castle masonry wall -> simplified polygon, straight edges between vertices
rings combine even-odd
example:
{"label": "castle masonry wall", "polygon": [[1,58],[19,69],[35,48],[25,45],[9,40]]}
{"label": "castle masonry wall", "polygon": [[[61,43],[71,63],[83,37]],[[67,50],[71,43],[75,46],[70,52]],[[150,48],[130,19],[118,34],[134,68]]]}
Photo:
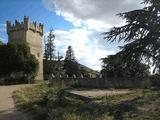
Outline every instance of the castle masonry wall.
{"label": "castle masonry wall", "polygon": [[32,54],[36,57],[39,63],[39,70],[37,75],[35,79],[38,80],[43,80],[43,57],[42,44],[43,30],[43,26],[40,22],[40,24],[38,24],[35,22],[30,22],[28,17],[25,16],[23,22],[18,22],[20,21],[15,20],[15,24],[13,24],[9,21],[7,21],[7,26],[8,42],[10,43],[17,44],[21,44],[28,43],[29,46]]}
{"label": "castle masonry wall", "polygon": [[33,53],[39,62],[39,69],[38,74],[36,78],[37,80],[41,79],[42,81],[43,75],[43,56],[42,51],[43,53],[42,48],[42,36],[38,33],[31,30],[28,30],[26,34],[28,35],[26,35],[27,39],[26,39],[28,44],[29,44],[32,55]]}

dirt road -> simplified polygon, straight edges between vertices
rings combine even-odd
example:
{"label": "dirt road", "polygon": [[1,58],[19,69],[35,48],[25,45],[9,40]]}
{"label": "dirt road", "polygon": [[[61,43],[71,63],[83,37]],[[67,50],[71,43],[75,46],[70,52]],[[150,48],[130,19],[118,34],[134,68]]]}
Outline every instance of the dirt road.
{"label": "dirt road", "polygon": [[12,96],[13,91],[14,91],[21,88],[22,87],[29,86],[31,85],[11,85],[9,86],[0,86],[0,120],[30,120],[29,116],[23,112],[22,111],[18,111],[15,107],[14,102]]}

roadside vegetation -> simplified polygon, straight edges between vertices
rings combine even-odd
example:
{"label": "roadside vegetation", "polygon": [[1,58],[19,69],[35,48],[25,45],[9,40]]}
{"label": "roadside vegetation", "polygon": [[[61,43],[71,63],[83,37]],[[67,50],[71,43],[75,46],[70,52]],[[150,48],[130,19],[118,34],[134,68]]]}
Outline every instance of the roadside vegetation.
{"label": "roadside vegetation", "polygon": [[31,112],[34,116],[35,120],[37,119],[40,120],[159,120],[160,118],[160,91],[158,88],[146,89],[133,89],[131,93],[124,94],[118,95],[113,95],[94,98],[92,100],[88,101],[84,100],[64,94],[64,89],[61,89],[52,87],[48,87],[48,86],[44,84],[42,85],[37,85],[33,87],[26,87],[14,92],[14,99],[16,104],[18,108],[24,109]]}

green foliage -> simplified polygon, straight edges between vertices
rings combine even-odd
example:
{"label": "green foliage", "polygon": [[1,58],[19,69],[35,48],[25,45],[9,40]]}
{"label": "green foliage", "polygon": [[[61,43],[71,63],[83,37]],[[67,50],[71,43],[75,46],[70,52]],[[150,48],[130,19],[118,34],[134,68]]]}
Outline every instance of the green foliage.
{"label": "green foliage", "polygon": [[144,8],[131,11],[123,13],[118,14],[120,17],[126,20],[126,25],[119,27],[113,27],[109,32],[105,32],[105,39],[106,39],[111,42],[118,41],[123,41],[127,43],[125,45],[121,47],[121,51],[119,53],[123,55],[125,59],[137,59],[142,61],[147,60],[145,61],[155,66],[155,70],[158,69],[160,69],[160,44],[159,40],[160,34],[159,35],[160,25],[160,14],[159,16],[160,10],[160,1],[158,0],[144,0],[145,7]]}
{"label": "green foliage", "polygon": [[41,102],[39,101],[42,101],[44,97],[47,93],[49,91],[54,89],[49,89],[47,85],[45,84],[39,84],[41,85],[37,85],[35,86],[22,88],[14,92],[14,95],[13,95],[15,99],[16,105],[17,105],[23,108],[25,107],[32,108],[33,103],[34,105],[34,107],[36,102],[37,104]]}
{"label": "green foliage", "polygon": [[70,77],[74,76],[72,75],[80,76],[80,71],[79,66],[75,58],[74,53],[74,52],[71,46],[68,46],[68,51],[67,49],[66,54],[64,62],[64,68],[66,72],[66,74]]}
{"label": "green foliage", "polygon": [[23,110],[27,108],[31,111],[32,111],[35,116],[35,119],[42,120],[147,120],[145,119],[152,120],[158,120],[160,117],[160,111],[159,107],[160,103],[160,90],[158,89],[138,89],[132,90],[132,92],[131,93],[115,95],[106,96],[99,98],[94,98],[93,101],[97,100],[102,102],[87,102],[74,97],[74,98],[70,96],[65,95],[64,91],[63,89],[55,88],[50,88],[44,84],[43,85],[31,87],[27,87],[17,91],[14,94],[14,99],[15,97],[17,103],[19,103],[19,106],[23,106]]}
{"label": "green foliage", "polygon": [[56,62],[52,60],[43,60],[43,67],[44,75],[49,75],[49,74],[54,72],[56,67]]}
{"label": "green foliage", "polygon": [[54,60],[55,58],[55,44],[54,43],[55,35],[52,28],[51,30],[50,28],[49,35],[47,37],[47,43],[45,40],[45,51],[44,56],[46,60]]}
{"label": "green foliage", "polygon": [[[55,38],[55,34],[53,30],[54,29],[50,29],[49,33],[47,37],[47,43],[45,40],[45,48],[44,59],[45,57],[44,64],[44,68],[43,66],[44,70],[44,75],[45,77],[50,75],[53,74],[56,76],[58,76],[58,74],[59,74],[63,75],[64,73],[64,72],[63,68],[61,64],[59,64],[60,60],[64,57],[60,56],[59,55],[59,51],[57,56],[56,57],[55,50],[55,44],[54,42]],[[48,79],[47,77],[46,79]],[[57,59],[59,60],[56,60]]]}
{"label": "green foliage", "polygon": [[156,75],[151,75],[150,78],[152,86],[159,86],[160,88],[160,74],[154,74]]}
{"label": "green foliage", "polygon": [[38,69],[38,62],[35,57],[30,53],[30,49],[27,45],[23,44],[19,44],[15,45],[11,44],[6,44],[8,45],[2,45],[0,48],[0,75],[2,79],[3,77],[5,81],[4,82],[5,84],[16,83],[25,83],[29,81],[27,80],[33,81],[37,73]]}
{"label": "green foliage", "polygon": [[94,111],[94,106],[88,104],[88,105],[83,101],[71,97],[67,97],[63,94],[64,92],[64,90],[60,89],[50,88],[45,85],[40,85],[32,87],[27,87],[14,92],[14,98],[18,106],[22,108],[23,110],[26,109],[27,109],[35,115],[34,118],[40,120],[84,120],[100,120],[98,119],[105,120],[111,120],[112,116],[109,116],[108,113],[102,113],[102,111],[99,115],[99,111],[95,110]]}
{"label": "green foliage", "polygon": [[123,57],[122,57],[118,54],[114,55],[110,55],[106,58],[102,58],[103,66],[102,66],[103,68],[101,72],[102,72],[103,76],[105,76],[109,78],[127,78],[125,79],[131,78],[140,79],[148,77],[149,73],[149,67],[146,65],[138,61],[133,60],[127,61],[123,60]]}
{"label": "green foliage", "polygon": [[65,73],[65,70],[63,69],[63,65],[61,61],[59,61],[53,60],[55,61],[51,60],[52,61],[48,60],[44,60],[43,62],[43,66],[44,76],[46,76],[45,78],[47,79],[47,76],[50,75],[51,73],[55,75],[55,77],[59,75],[59,73],[62,77]]}
{"label": "green foliage", "polygon": [[66,52],[65,60],[70,61],[76,61],[74,54],[74,52],[71,46],[68,46],[68,48]]}
{"label": "green foliage", "polygon": [[101,98],[98,98],[98,100],[102,100],[103,98],[104,105],[105,103],[107,108],[108,106],[108,110],[110,114],[110,115],[114,116],[114,120],[146,120],[146,119],[150,120],[159,119],[160,111],[159,107],[160,101],[159,101],[160,99],[159,94],[160,96],[160,91],[157,89],[152,90],[150,89],[135,89],[137,90],[133,90],[133,92],[126,94],[122,94],[110,96],[105,96]]}
{"label": "green foliage", "polygon": [[76,75],[77,77],[80,76],[80,72],[79,67],[77,62],[69,61],[65,60],[64,63],[65,61],[64,66],[64,70],[65,68],[66,73],[69,77],[73,77],[73,75]]}

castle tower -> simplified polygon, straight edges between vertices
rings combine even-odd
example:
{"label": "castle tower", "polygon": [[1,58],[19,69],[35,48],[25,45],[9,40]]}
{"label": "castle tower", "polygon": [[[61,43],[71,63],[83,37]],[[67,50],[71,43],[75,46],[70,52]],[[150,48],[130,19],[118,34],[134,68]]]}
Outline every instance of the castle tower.
{"label": "castle tower", "polygon": [[43,28],[43,24],[38,24],[35,22],[30,22],[29,17],[24,16],[24,21],[22,22],[18,22],[20,21],[15,20],[15,24],[13,24],[9,21],[7,21],[7,27],[8,41],[9,43],[18,44],[28,43],[29,46],[32,54],[35,55],[35,56],[39,62],[39,70],[37,75],[35,79],[38,80],[43,80],[43,61],[42,44]]}

